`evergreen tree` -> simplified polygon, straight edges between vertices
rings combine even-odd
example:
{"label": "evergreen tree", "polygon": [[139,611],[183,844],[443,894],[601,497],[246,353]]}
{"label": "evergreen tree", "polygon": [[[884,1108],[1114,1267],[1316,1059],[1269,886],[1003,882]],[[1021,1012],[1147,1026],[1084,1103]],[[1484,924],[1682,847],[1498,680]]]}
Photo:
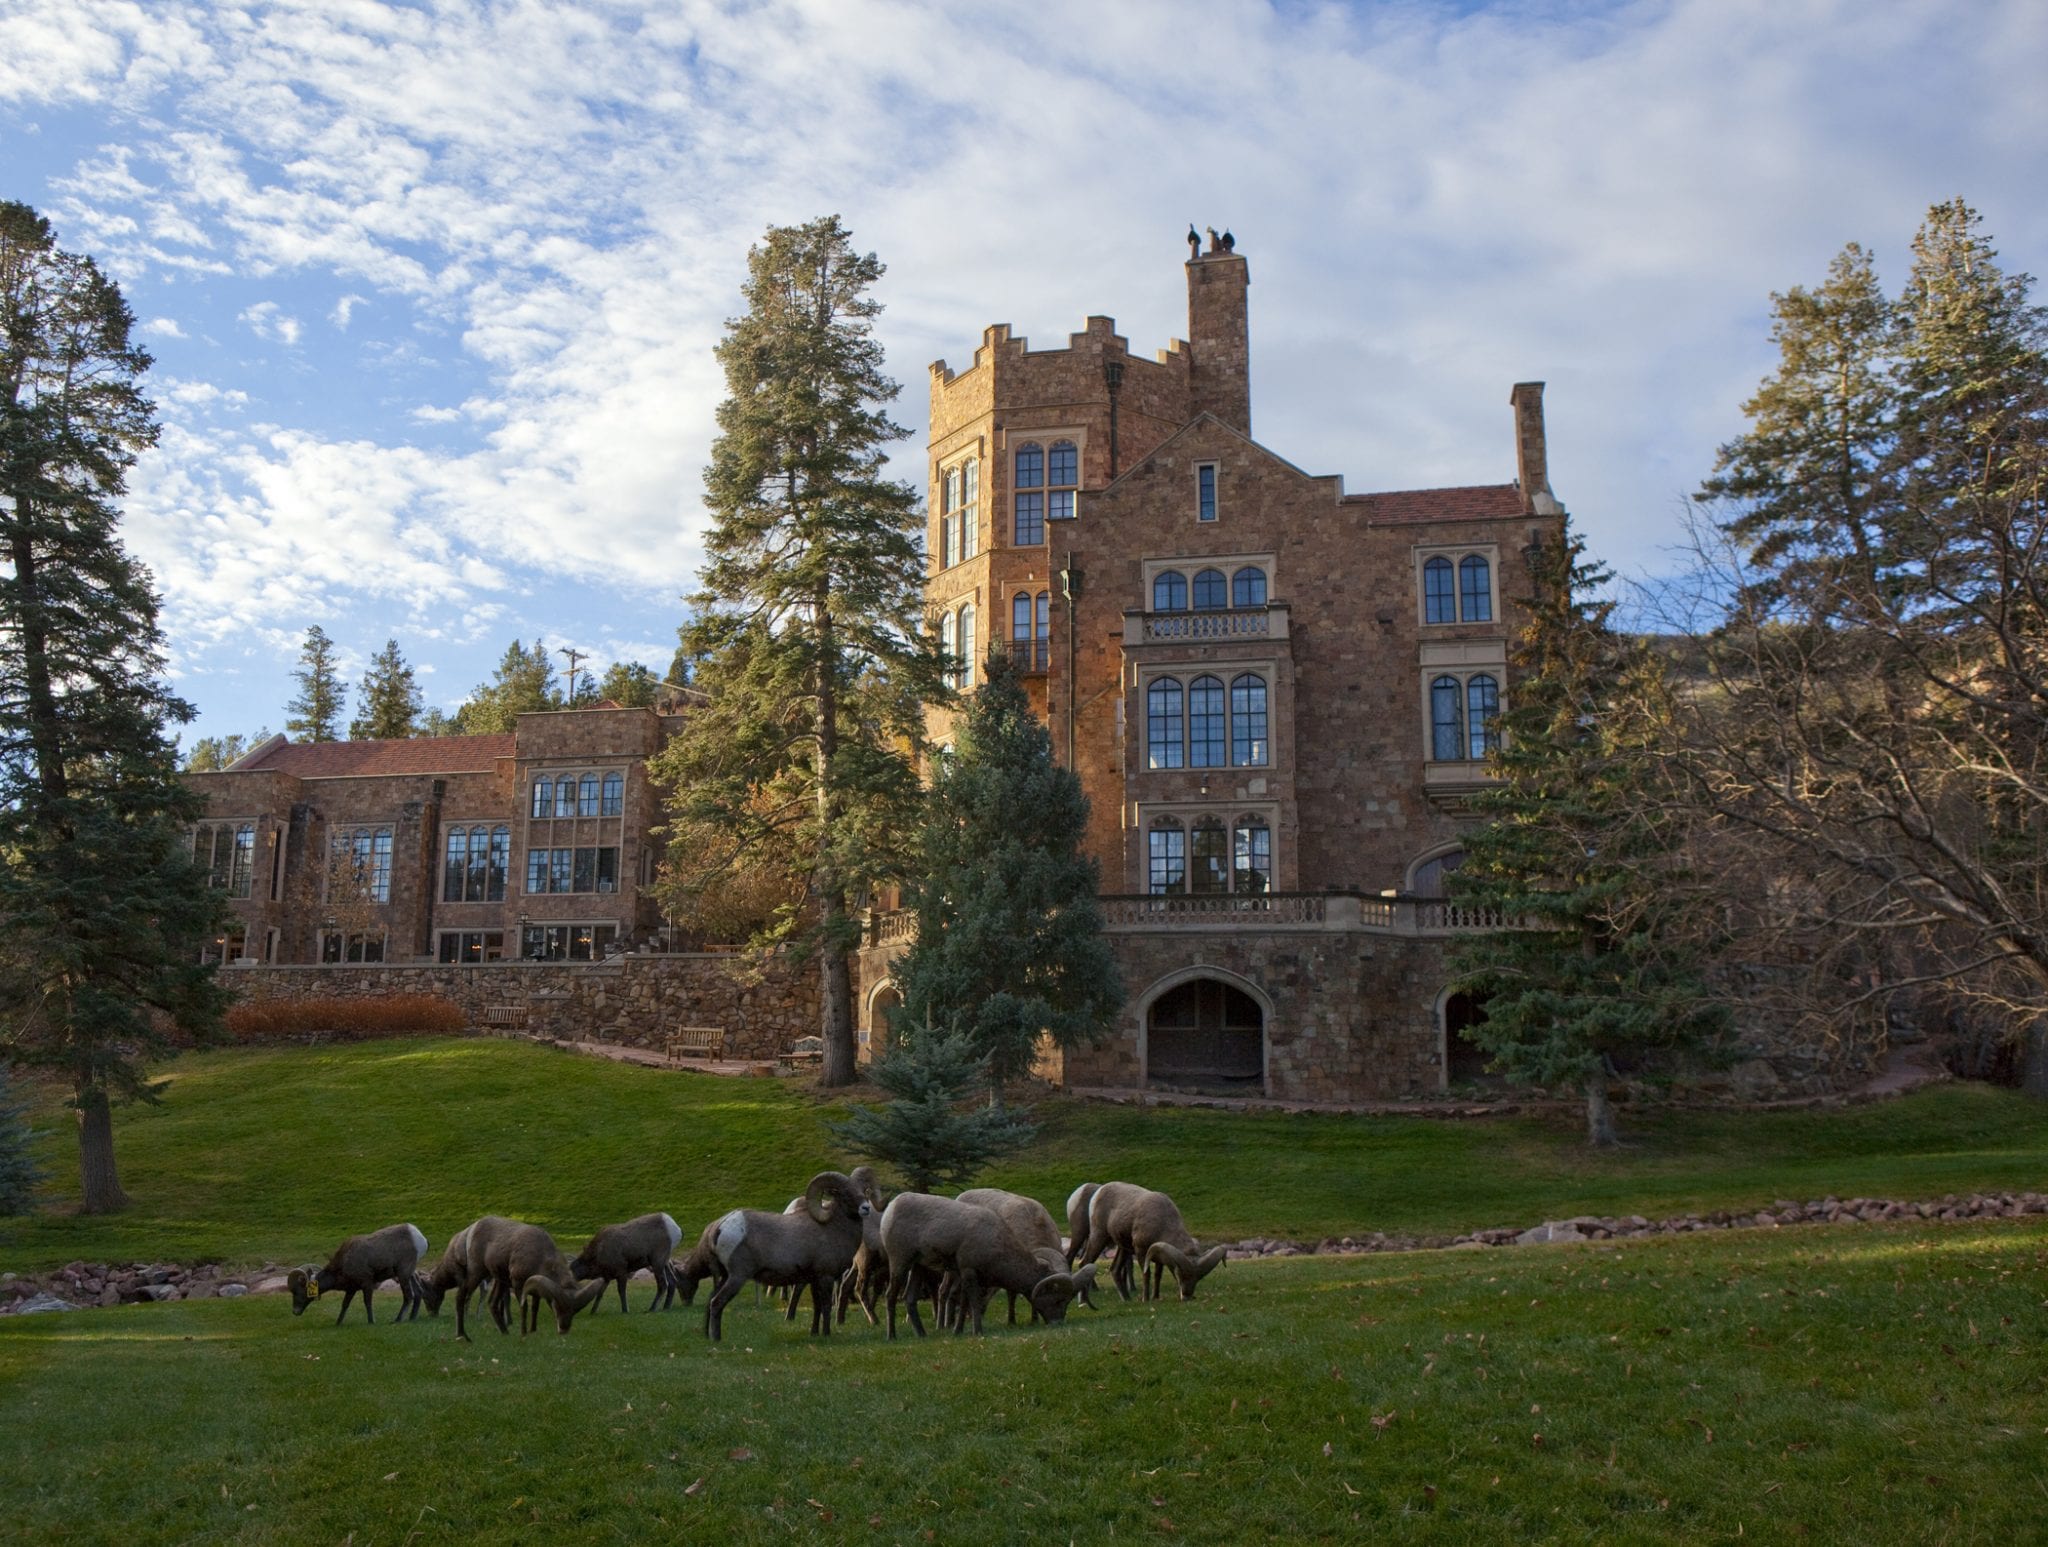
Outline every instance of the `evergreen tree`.
{"label": "evergreen tree", "polygon": [[220,905],[192,860],[188,828],[200,807],[180,778],[170,726],[191,720],[191,708],[167,690],[155,595],[147,574],[118,540],[116,504],[135,459],[158,435],[152,404],[136,383],[150,357],[131,342],[132,317],[118,289],[88,258],[57,249],[48,223],[26,205],[0,202],[0,915],[7,923],[0,963],[0,1057],[62,1073],[78,1108],[83,1209],[97,1213],[125,1204],[115,1161],[111,1108],[116,1099],[152,1097],[144,1060],[165,1048],[167,1020],[203,1035],[217,1028],[224,996],[199,962],[198,942],[216,926]]}
{"label": "evergreen tree", "polygon": [[885,446],[905,433],[883,411],[900,389],[884,375],[872,324],[881,307],[867,294],[884,270],[874,256],[858,254],[835,216],[775,229],[749,255],[745,314],[731,321],[717,352],[729,386],[705,483],[713,521],[695,619],[682,633],[709,698],[651,766],[670,791],[677,819],[668,851],[674,909],[764,853],[802,879],[802,898],[761,942],[789,941],[814,954],[822,977],[823,1084],[846,1085],[856,1076],[849,955],[859,939],[858,903],[876,884],[902,875],[920,798],[915,757],[923,736],[922,703],[944,697],[940,653],[923,626],[921,520],[915,490],[885,476]]}
{"label": "evergreen tree", "polygon": [[515,638],[502,657],[491,682],[479,685],[456,713],[454,722],[460,735],[506,734],[514,731],[519,714],[563,708],[563,700],[554,686],[554,671],[549,653],[543,641],[537,640],[530,650]]}
{"label": "evergreen tree", "polygon": [[1709,1044],[1724,1024],[1699,977],[1698,930],[1686,927],[1687,888],[1675,854],[1682,851],[1672,807],[1656,790],[1670,735],[1657,659],[1642,645],[1610,629],[1611,602],[1593,599],[1608,574],[1586,560],[1581,540],[1568,530],[1562,543],[1546,545],[1533,557],[1529,618],[1511,649],[1513,698],[1500,720],[1500,743],[1489,762],[1499,781],[1472,800],[1485,823],[1466,837],[1466,859],[1450,880],[1459,905],[1496,915],[1511,927],[1455,939],[1450,954],[1457,987],[1483,1001],[1485,1018],[1468,1032],[1511,1081],[1577,1087],[1585,1098],[1589,1142],[1601,1146],[1616,1141],[1608,1084],[1614,1055]]}
{"label": "evergreen tree", "polygon": [[911,1191],[929,1192],[941,1186],[961,1188],[991,1162],[1027,1144],[1037,1131],[1014,1111],[967,1101],[990,1078],[986,1060],[961,1036],[928,1035],[898,1047],[869,1066],[870,1079],[894,1099],[881,1107],[854,1105],[845,1119],[828,1126],[855,1153],[893,1168]]}
{"label": "evergreen tree", "polygon": [[419,733],[422,698],[413,669],[404,658],[394,637],[372,659],[358,689],[358,714],[349,727],[350,740],[411,738]]}
{"label": "evergreen tree", "polygon": [[1089,809],[1076,774],[1055,765],[1048,732],[1033,713],[1005,649],[988,655],[985,684],[967,703],[954,753],[935,760],[910,899],[919,917],[917,939],[897,967],[906,1024],[962,1038],[988,1061],[993,1101],[1000,1105],[1002,1085],[1028,1072],[1041,1035],[1063,1049],[1095,1042],[1109,1029],[1124,1000],[1121,980],[1097,909],[1098,867],[1077,850]]}
{"label": "evergreen tree", "polygon": [[4,1063],[0,1063],[0,1217],[25,1214],[32,1210],[34,1190],[43,1177],[42,1168],[35,1162],[31,1150],[34,1135],[27,1125],[25,1104],[14,1092],[11,1072]]}
{"label": "evergreen tree", "polygon": [[609,700],[623,707],[651,707],[655,701],[659,684],[652,671],[641,662],[618,661],[609,667],[595,690],[597,700]]}
{"label": "evergreen tree", "polygon": [[441,737],[462,734],[457,718],[448,714],[438,706],[431,706],[423,710],[417,734],[421,737]]}
{"label": "evergreen tree", "polygon": [[338,739],[343,693],[335,663],[333,642],[318,624],[309,627],[302,647],[301,664],[292,674],[299,685],[299,692],[289,703],[286,730],[305,742],[330,742]]}
{"label": "evergreen tree", "polygon": [[272,736],[266,727],[249,736],[231,733],[218,737],[201,737],[196,740],[186,758],[185,770],[189,772],[223,771]]}

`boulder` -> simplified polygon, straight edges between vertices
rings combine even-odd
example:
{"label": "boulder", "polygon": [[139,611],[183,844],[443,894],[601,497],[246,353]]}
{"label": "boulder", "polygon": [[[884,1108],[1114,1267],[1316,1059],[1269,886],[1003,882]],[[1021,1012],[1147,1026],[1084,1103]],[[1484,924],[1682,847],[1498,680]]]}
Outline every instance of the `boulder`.
{"label": "boulder", "polygon": [[218,1294],[219,1298],[237,1298],[245,1296],[251,1292],[249,1286],[238,1282],[230,1282],[219,1285]]}
{"label": "boulder", "polygon": [[64,1311],[76,1309],[75,1305],[47,1292],[41,1292],[20,1303],[13,1314],[22,1315]]}

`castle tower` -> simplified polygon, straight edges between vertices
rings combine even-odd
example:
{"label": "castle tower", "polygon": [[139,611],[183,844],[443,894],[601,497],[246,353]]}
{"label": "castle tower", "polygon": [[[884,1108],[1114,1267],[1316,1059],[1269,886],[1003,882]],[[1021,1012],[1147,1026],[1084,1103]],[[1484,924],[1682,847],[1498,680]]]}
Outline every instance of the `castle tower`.
{"label": "castle tower", "polygon": [[1191,413],[1208,412],[1244,434],[1250,435],[1247,291],[1249,282],[1247,261],[1231,249],[1218,245],[1212,230],[1209,251],[1191,257],[1186,264],[1188,295]]}

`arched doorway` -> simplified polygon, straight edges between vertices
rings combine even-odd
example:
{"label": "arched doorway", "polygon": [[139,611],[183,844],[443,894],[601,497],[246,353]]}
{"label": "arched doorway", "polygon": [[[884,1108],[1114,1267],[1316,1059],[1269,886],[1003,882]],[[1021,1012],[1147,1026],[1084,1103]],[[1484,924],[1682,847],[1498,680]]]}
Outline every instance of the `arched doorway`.
{"label": "arched doorway", "polygon": [[1465,992],[1452,992],[1443,998],[1440,1013],[1443,1025],[1445,1082],[1447,1086],[1492,1083],[1499,1079],[1486,1071],[1491,1057],[1467,1035],[1471,1028],[1485,1021],[1484,1003]]}
{"label": "arched doorway", "polygon": [[1166,990],[1153,1001],[1147,1014],[1146,1080],[1150,1087],[1206,1093],[1264,1094],[1265,1016],[1259,1002],[1242,990],[1216,978],[1197,977]]}
{"label": "arched doorway", "polygon": [[901,994],[893,983],[884,983],[871,996],[869,1008],[869,1033],[868,1044],[871,1057],[880,1057],[892,1050],[895,1044],[893,1029],[893,1021],[902,1004]]}

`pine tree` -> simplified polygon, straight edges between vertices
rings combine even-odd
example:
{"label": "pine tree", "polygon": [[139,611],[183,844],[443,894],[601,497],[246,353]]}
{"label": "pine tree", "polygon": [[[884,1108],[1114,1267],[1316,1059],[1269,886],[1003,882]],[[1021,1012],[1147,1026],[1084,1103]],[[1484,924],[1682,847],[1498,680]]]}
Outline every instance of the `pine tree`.
{"label": "pine tree", "polygon": [[385,739],[406,739],[419,734],[422,699],[413,668],[404,658],[394,637],[372,658],[358,688],[358,714],[349,727],[350,740]]}
{"label": "pine tree", "polygon": [[1612,603],[1592,597],[1609,576],[1585,558],[1582,541],[1567,529],[1564,541],[1541,548],[1531,562],[1535,594],[1511,652],[1512,697],[1500,720],[1500,744],[1489,763],[1499,782],[1472,800],[1485,823],[1466,837],[1466,859],[1451,879],[1457,903],[1511,920],[1507,929],[1458,937],[1449,953],[1457,987],[1483,1001],[1484,1019],[1468,1032],[1511,1081],[1579,1088],[1586,1102],[1589,1143],[1616,1142],[1608,1084],[1615,1055],[1708,1045],[1723,1027],[1724,1012],[1710,1001],[1699,971],[1698,932],[1681,917],[1688,903],[1671,805],[1658,796],[1659,767],[1670,737],[1657,660],[1644,646],[1611,630]]}
{"label": "pine tree", "polygon": [[859,940],[857,904],[877,884],[904,874],[920,796],[915,757],[923,736],[922,703],[945,698],[940,654],[923,624],[921,521],[915,490],[884,475],[885,446],[905,433],[883,411],[900,389],[884,375],[870,290],[884,271],[873,255],[859,255],[835,216],[770,231],[749,256],[745,315],[732,320],[717,351],[728,386],[705,486],[713,517],[696,617],[683,636],[709,698],[652,766],[671,792],[677,820],[668,855],[676,907],[766,854],[803,882],[801,904],[782,913],[771,937],[813,953],[822,977],[823,1084],[849,1084],[856,1074],[849,954]]}
{"label": "pine tree", "polygon": [[554,686],[555,673],[545,642],[536,640],[530,651],[516,638],[507,648],[490,682],[478,686],[453,718],[459,735],[507,734],[514,731],[519,714],[560,709],[564,702]]}
{"label": "pine tree", "polygon": [[338,739],[343,693],[335,663],[333,643],[318,624],[309,627],[302,647],[301,664],[292,674],[299,685],[299,692],[288,704],[287,732],[297,735],[302,742],[330,742]]}
{"label": "pine tree", "polygon": [[32,1153],[33,1134],[26,1122],[26,1106],[14,1090],[11,1072],[4,1063],[0,1063],[0,1217],[25,1214],[31,1211],[35,1189],[44,1176]]}
{"label": "pine tree", "polygon": [[967,703],[954,753],[936,759],[910,899],[919,917],[917,938],[895,970],[904,997],[903,1023],[961,1037],[987,1060],[995,1103],[1005,1083],[1029,1072],[1041,1036],[1066,1049],[1097,1041],[1109,1028],[1123,1003],[1122,982],[1097,909],[1098,867],[1076,847],[1087,822],[1088,804],[1075,773],[1055,765],[1048,732],[1033,714],[1005,650],[988,655],[985,684]]}
{"label": "pine tree", "polygon": [[251,735],[232,733],[217,737],[202,737],[195,740],[183,766],[187,772],[207,772],[224,770],[271,737],[272,733],[265,728]]}
{"label": "pine tree", "polygon": [[129,468],[158,435],[152,404],[136,382],[150,358],[131,342],[132,317],[117,287],[87,258],[57,249],[49,224],[26,205],[0,202],[0,915],[7,923],[0,959],[0,1054],[18,1064],[48,1068],[66,1077],[78,1112],[83,1209],[96,1213],[124,1205],[113,1146],[112,1103],[155,1095],[144,1074],[147,1058],[165,1050],[168,1021],[201,1036],[217,1029],[224,996],[199,960],[198,941],[216,927],[220,905],[192,861],[188,827],[200,807],[180,778],[170,726],[191,720],[191,708],[167,690],[155,595],[148,575],[119,542],[116,505]]}
{"label": "pine tree", "polygon": [[992,1162],[1030,1142],[1037,1130],[1012,1110],[966,1102],[990,1079],[987,1061],[963,1038],[931,1034],[899,1047],[870,1065],[869,1078],[894,1099],[881,1107],[854,1105],[845,1119],[828,1126],[855,1153],[893,1168],[911,1191],[929,1192],[941,1186],[960,1188]]}
{"label": "pine tree", "polygon": [[612,664],[596,687],[595,698],[617,703],[622,707],[651,707],[655,702],[659,684],[650,668],[639,662],[619,661]]}

